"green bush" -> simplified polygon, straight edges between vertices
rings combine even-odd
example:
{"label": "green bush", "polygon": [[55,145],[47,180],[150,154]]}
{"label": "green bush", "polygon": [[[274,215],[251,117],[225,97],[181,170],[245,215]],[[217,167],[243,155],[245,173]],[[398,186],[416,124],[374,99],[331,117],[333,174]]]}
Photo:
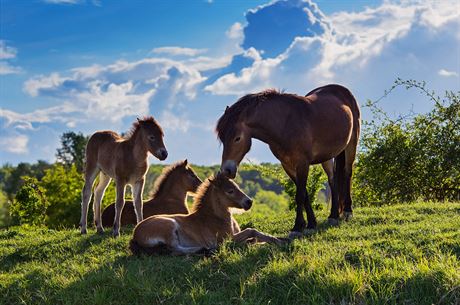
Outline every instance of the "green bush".
{"label": "green bush", "polygon": [[373,120],[364,122],[363,134],[361,138],[361,153],[359,154],[353,182],[353,191],[355,202],[359,205],[382,204],[388,204],[418,200],[435,200],[439,201],[460,200],[460,93],[446,92],[443,100],[425,88],[425,83],[411,80],[405,81],[398,79],[395,84],[385,96],[399,86],[403,86],[407,89],[415,88],[427,95],[434,104],[434,108],[427,114],[412,115],[393,119],[389,118],[384,111],[377,106],[377,102],[368,102],[366,106],[370,108],[374,115]]}
{"label": "green bush", "polygon": [[46,211],[48,203],[44,194],[44,190],[39,184],[37,178],[27,177],[23,177],[24,183],[17,193],[11,206],[10,211],[13,223],[15,224],[44,225],[45,221]]}

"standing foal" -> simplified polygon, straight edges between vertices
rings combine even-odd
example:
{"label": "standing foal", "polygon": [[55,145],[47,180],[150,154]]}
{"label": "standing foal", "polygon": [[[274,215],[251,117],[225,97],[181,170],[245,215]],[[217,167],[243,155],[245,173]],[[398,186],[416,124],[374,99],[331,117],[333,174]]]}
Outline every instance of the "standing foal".
{"label": "standing foal", "polygon": [[105,191],[112,178],[116,182],[116,200],[113,236],[119,236],[121,213],[125,203],[124,199],[125,189],[127,184],[132,186],[137,223],[143,220],[142,208],[142,194],[144,185],[145,175],[148,169],[148,151],[160,160],[165,160],[168,154],[163,141],[163,131],[159,125],[153,117],[147,117],[134,123],[132,128],[125,138],[112,131],[98,131],[91,136],[86,147],[86,158],[85,183],[82,192],[82,209],[80,225],[82,235],[87,233],[87,221],[88,205],[91,199],[92,187],[96,177],[99,172],[99,182],[94,192],[94,217],[98,233],[103,233],[100,204]]}

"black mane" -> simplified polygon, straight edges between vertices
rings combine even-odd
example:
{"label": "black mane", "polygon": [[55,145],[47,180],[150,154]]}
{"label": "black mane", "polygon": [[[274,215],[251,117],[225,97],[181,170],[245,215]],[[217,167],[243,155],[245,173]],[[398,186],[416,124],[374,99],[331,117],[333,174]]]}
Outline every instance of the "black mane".
{"label": "black mane", "polygon": [[261,92],[252,94],[248,94],[242,97],[235,103],[231,106],[227,108],[225,112],[219,119],[217,123],[215,131],[216,131],[219,140],[223,143],[228,137],[232,137],[235,131],[234,129],[235,123],[240,119],[243,114],[247,114],[252,113],[258,104],[268,99],[279,96],[290,95],[274,89],[269,89]]}

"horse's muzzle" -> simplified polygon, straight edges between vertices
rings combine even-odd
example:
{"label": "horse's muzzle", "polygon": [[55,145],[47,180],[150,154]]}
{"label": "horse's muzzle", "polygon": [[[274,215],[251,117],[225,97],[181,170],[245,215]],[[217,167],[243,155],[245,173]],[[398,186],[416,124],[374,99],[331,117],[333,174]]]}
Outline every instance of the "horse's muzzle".
{"label": "horse's muzzle", "polygon": [[168,155],[168,153],[166,149],[165,148],[161,148],[157,150],[155,155],[156,155],[157,158],[162,161],[166,159]]}
{"label": "horse's muzzle", "polygon": [[236,162],[232,160],[227,160],[223,162],[221,168],[221,172],[227,177],[231,179],[233,179],[236,177],[237,167]]}

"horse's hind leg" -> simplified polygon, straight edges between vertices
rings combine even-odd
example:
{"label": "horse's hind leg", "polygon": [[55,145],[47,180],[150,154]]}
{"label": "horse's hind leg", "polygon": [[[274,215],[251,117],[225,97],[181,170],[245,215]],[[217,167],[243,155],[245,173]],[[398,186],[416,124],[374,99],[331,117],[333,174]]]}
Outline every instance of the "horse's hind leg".
{"label": "horse's hind leg", "polygon": [[94,217],[97,230],[98,233],[103,233],[104,231],[102,224],[101,213],[101,202],[104,195],[105,191],[111,180],[109,176],[105,174],[101,171],[99,175],[99,182],[94,192],[94,204],[93,202]]}
{"label": "horse's hind leg", "polygon": [[[328,177],[328,182],[330,190],[331,208],[331,213],[328,219],[329,224],[334,225],[338,225],[339,220],[339,215],[338,190],[335,185],[334,182],[334,168],[335,164],[334,163],[334,159],[331,159],[321,164]],[[325,199],[328,200],[328,197]]]}
{"label": "horse's hind leg", "polygon": [[143,220],[143,207],[142,196],[144,185],[144,178],[139,179],[141,180],[136,181],[133,187],[133,201],[135,210],[136,218],[137,223],[138,223]]}
{"label": "horse's hind leg", "polygon": [[95,179],[99,170],[96,165],[87,160],[85,172],[85,181],[84,186],[82,192],[81,215],[80,226],[81,234],[87,234],[87,222],[88,206],[91,199],[92,187]]}
{"label": "horse's hind leg", "polygon": [[115,213],[113,229],[113,237],[117,237],[121,234],[119,234],[121,219],[122,211],[125,203],[124,198],[126,185],[124,182],[120,181],[116,181],[116,194]]}
{"label": "horse's hind leg", "polygon": [[344,178],[344,188],[343,192],[344,198],[342,199],[344,203],[344,217],[347,221],[351,219],[353,215],[352,207],[351,190],[351,181],[352,177],[353,165],[355,159],[357,146],[357,140],[351,141],[345,150],[345,155]]}

